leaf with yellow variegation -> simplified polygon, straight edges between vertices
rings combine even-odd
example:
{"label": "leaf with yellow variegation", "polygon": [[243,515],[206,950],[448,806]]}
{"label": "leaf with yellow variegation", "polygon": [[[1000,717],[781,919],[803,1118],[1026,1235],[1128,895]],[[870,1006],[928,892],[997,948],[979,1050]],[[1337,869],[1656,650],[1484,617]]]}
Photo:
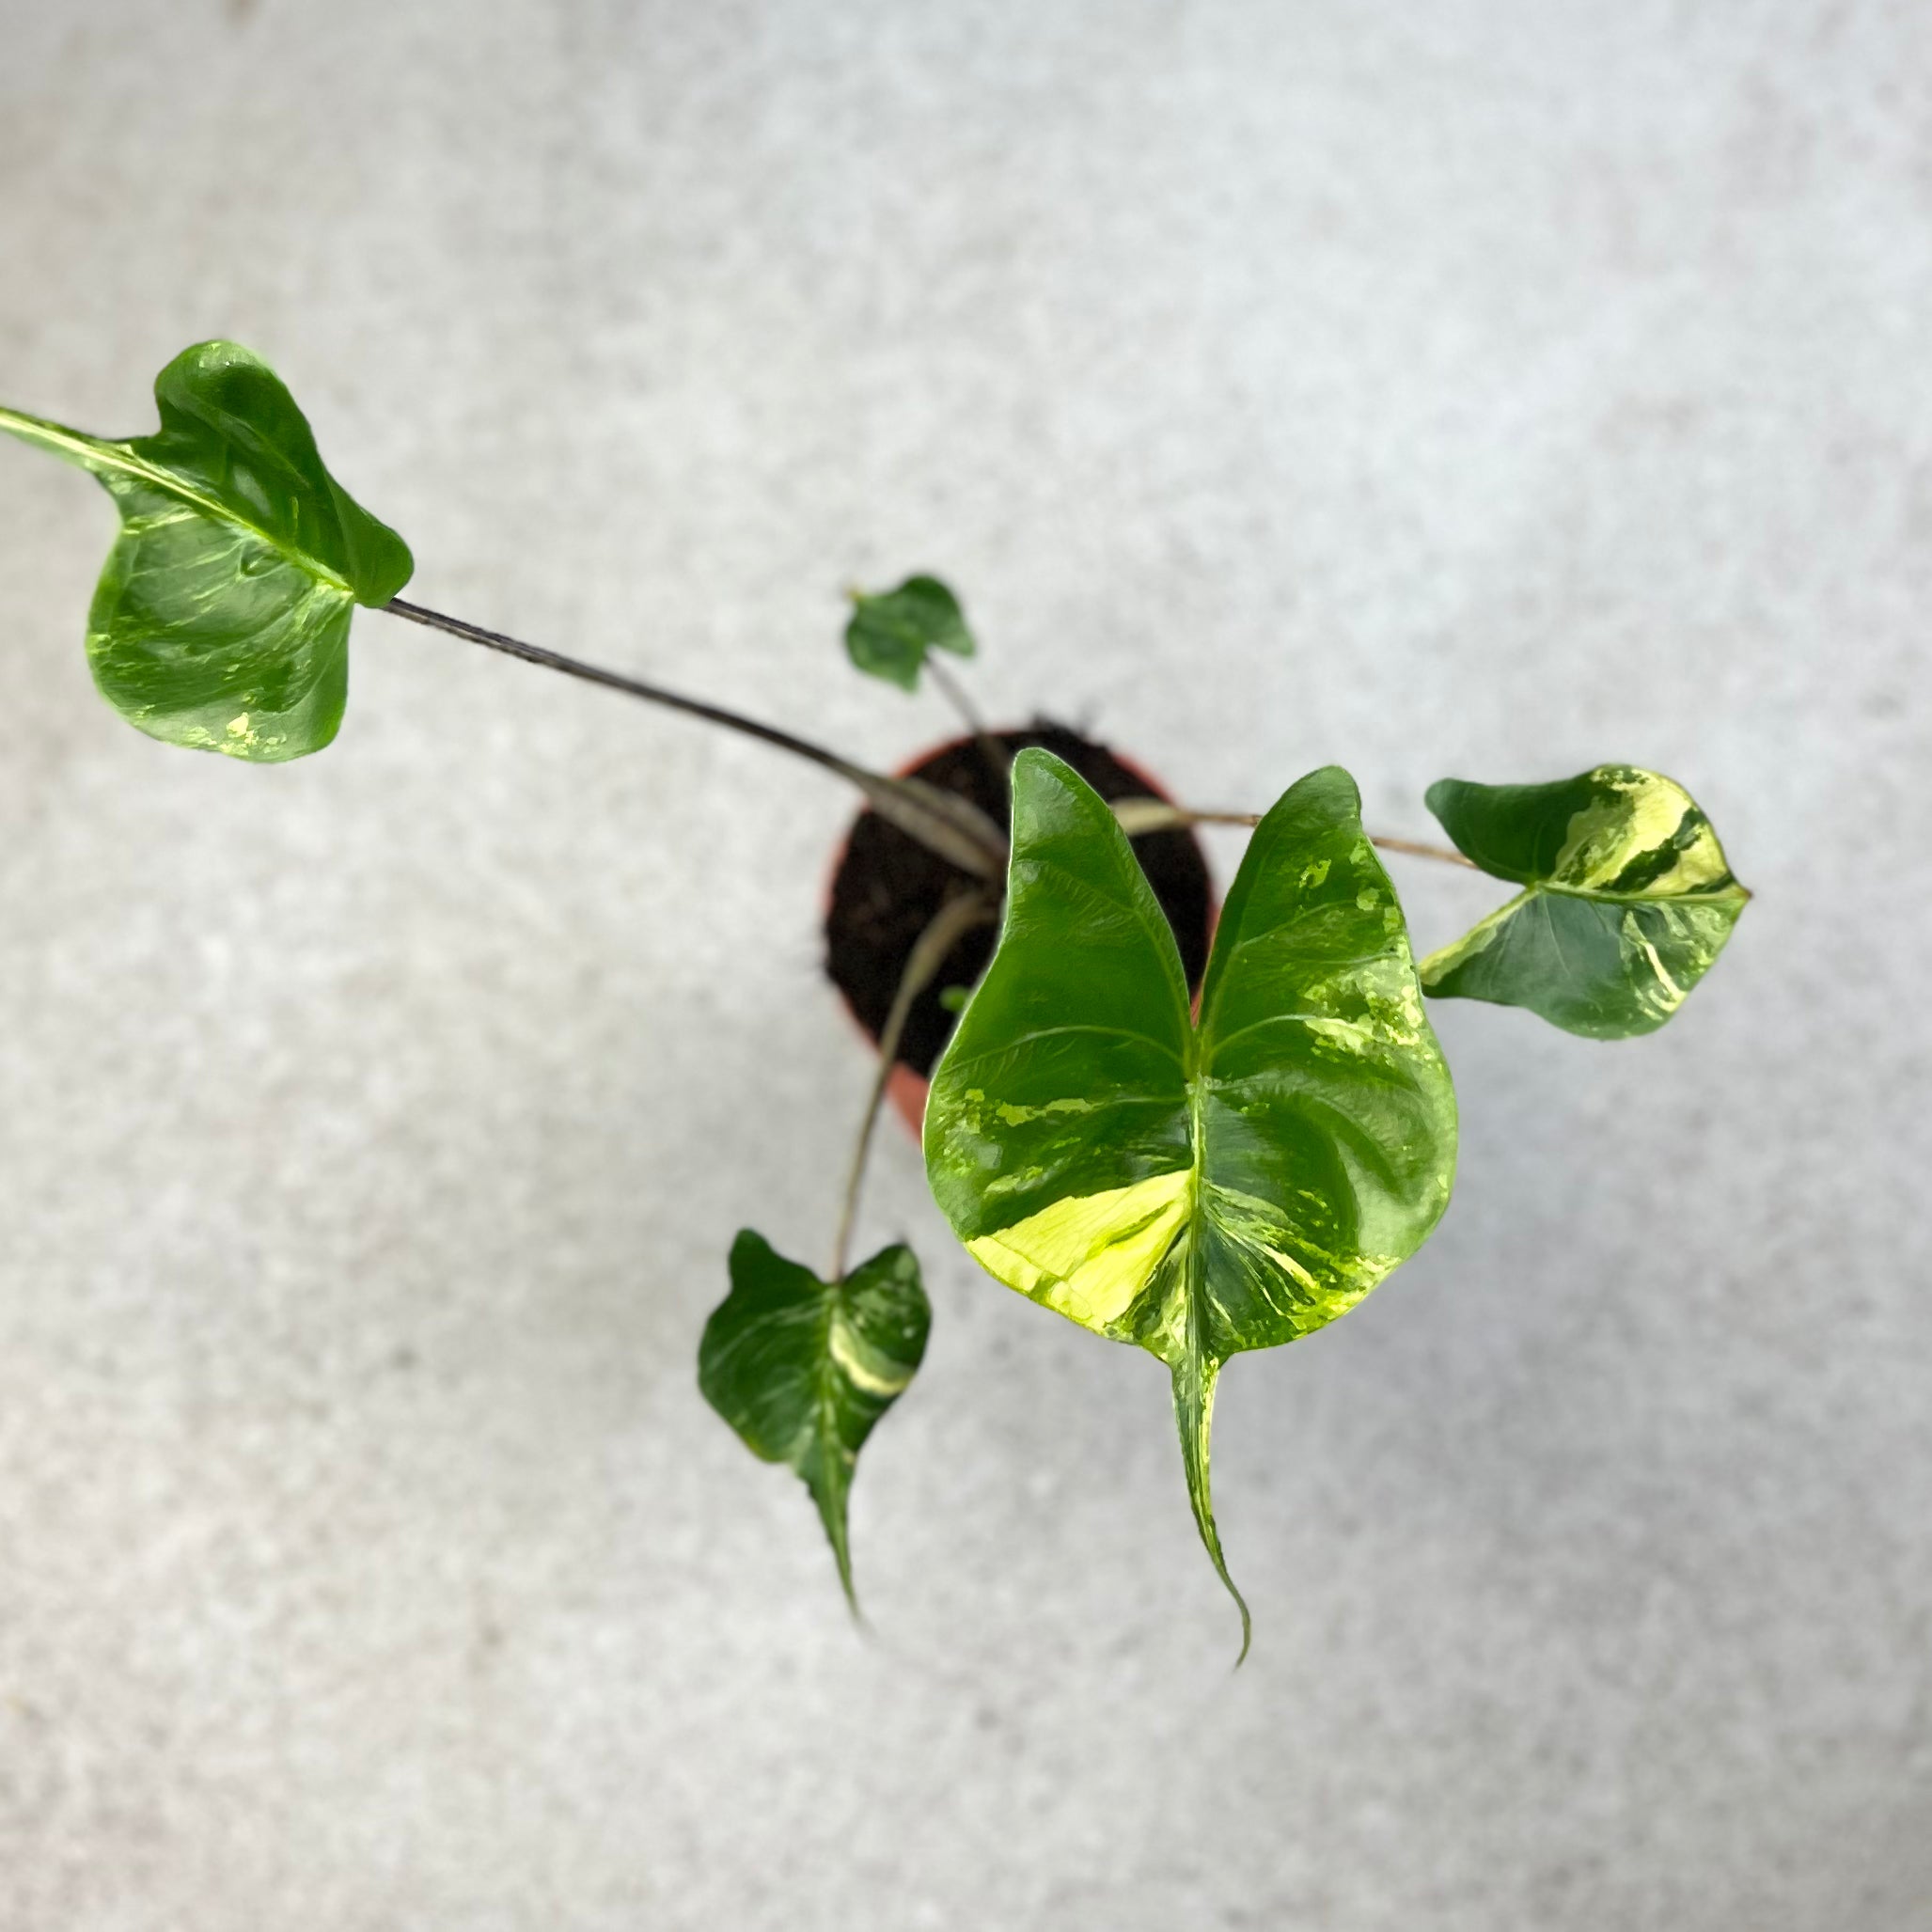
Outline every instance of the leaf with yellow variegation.
{"label": "leaf with yellow variegation", "polygon": [[1190,1499],[1206,1551],[1241,1610],[1245,1656],[1250,1620],[1224,1562],[1209,1486],[1210,1422],[1217,1373],[1234,1353],[1293,1342],[1342,1315],[1426,1239],[1450,1196],[1457,1130],[1452,1081],[1426,1019],[1396,894],[1361,827],[1356,785],[1339,767],[1311,773],[1283,795],[1256,829],[1221,916],[1195,1023],[1172,934],[1112,812],[1062,762],[1032,748],[1014,761],[1010,894],[998,949],[934,1076],[924,1130],[929,1177],[937,1202],[972,1254],[1001,1281],[1097,1333],[1145,1347],[1169,1366]]}
{"label": "leaf with yellow variegation", "polygon": [[1669,778],[1626,765],[1602,765],[1571,779],[1547,784],[1494,786],[1453,779],[1432,785],[1426,802],[1462,852],[1484,871],[1523,887],[1517,896],[1420,966],[1425,992],[1526,1007],[1567,1031],[1601,1040],[1637,1036],[1664,1026],[1716,961],[1751,895],[1734,876],[1711,824],[1688,793]]}
{"label": "leaf with yellow variegation", "polygon": [[346,702],[349,632],[354,605],[383,605],[406,585],[414,565],[401,538],[355,504],[322,463],[307,421],[274,371],[234,342],[209,341],[182,352],[156,378],[159,432],[113,442],[0,406],[0,430],[93,473],[118,505],[122,525],[92,599],[86,645],[99,690],[131,724],[163,741],[258,762],[284,762],[320,749],[336,736]]}
{"label": "leaf with yellow variegation", "polygon": [[761,1459],[787,1463],[806,1484],[819,1510],[848,1600],[856,1611],[846,1506],[858,1453],[874,1425],[908,1386],[923,1357],[931,1313],[913,1252],[903,1245],[887,1248],[833,1283],[776,1252],[756,1231],[740,1232],[730,1256],[730,1293],[711,1315],[699,1345],[699,1385],[707,1400]]}

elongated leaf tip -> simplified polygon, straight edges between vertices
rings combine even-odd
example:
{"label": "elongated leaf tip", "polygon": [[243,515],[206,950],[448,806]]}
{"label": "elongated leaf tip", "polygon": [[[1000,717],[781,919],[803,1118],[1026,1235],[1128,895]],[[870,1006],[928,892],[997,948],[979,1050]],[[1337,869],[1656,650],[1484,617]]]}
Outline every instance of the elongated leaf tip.
{"label": "elongated leaf tip", "polygon": [[853,1622],[865,1628],[865,1619],[856,1595],[850,1555],[849,1522],[845,1499],[834,1493],[830,1484],[823,1480],[809,1484],[833,1552],[842,1592]]}
{"label": "elongated leaf tip", "polygon": [[1210,1481],[1210,1444],[1214,1398],[1220,1364],[1190,1356],[1172,1367],[1173,1401],[1182,1447],[1190,1503],[1200,1536],[1219,1579],[1240,1613],[1243,1639],[1233,1668],[1239,1670],[1250,1651],[1252,1635],[1251,1613],[1226,1563],[1212,1506]]}

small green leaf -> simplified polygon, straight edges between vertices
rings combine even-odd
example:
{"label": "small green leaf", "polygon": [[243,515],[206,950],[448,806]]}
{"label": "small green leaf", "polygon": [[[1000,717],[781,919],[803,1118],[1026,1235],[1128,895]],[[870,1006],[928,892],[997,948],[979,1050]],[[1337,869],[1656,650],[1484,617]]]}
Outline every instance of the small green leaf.
{"label": "small green leaf", "polygon": [[942,1009],[955,1015],[962,1013],[969,1001],[971,988],[962,984],[950,984],[939,991],[937,1000]]}
{"label": "small green leaf", "polygon": [[746,1229],[737,1235],[730,1256],[730,1293],[709,1318],[699,1349],[699,1381],[706,1399],[760,1458],[788,1464],[804,1480],[816,1501],[848,1600],[856,1612],[848,1544],[847,1501],[858,1452],[873,1426],[908,1386],[923,1357],[931,1311],[913,1252],[903,1245],[886,1248],[834,1284],[775,1252],[760,1234]]}
{"label": "small green leaf", "polygon": [[928,575],[914,575],[889,593],[851,593],[855,611],[845,630],[845,645],[856,668],[911,691],[916,689],[929,649],[942,649],[962,656],[973,656],[977,648],[956,596],[942,581]]}
{"label": "small green leaf", "polygon": [[1603,765],[1571,779],[1546,784],[1493,786],[1448,778],[1430,787],[1425,800],[1459,849],[1489,874],[1522,885],[1524,890],[1454,943],[1423,960],[1420,972],[1426,992],[1527,1007],[1562,1029],[1591,1038],[1618,1039],[1651,1032],[1670,1019],[1720,952],[1751,894],[1735,879],[1710,822],[1685,791],[1668,778],[1629,766]]}
{"label": "small green leaf", "polygon": [[238,344],[212,340],[183,351],[155,380],[160,433],[115,443],[2,408],[0,429],[92,472],[115,499],[123,522],[92,601],[86,646],[98,688],[123,716],[154,738],[256,762],[283,762],[320,749],[335,737],[346,702],[348,634],[353,605],[383,605],[403,588],[414,566],[398,535],[357,507],[323,466],[306,418],[272,370]]}
{"label": "small green leaf", "polygon": [[1357,788],[1339,767],[1315,772],[1290,788],[1256,829],[1222,913],[1195,1023],[1172,933],[1111,810],[1065,763],[1036,748],[1014,761],[1010,890],[999,947],[935,1074],[924,1123],[928,1173],[936,1200],[970,1252],[1004,1283],[1103,1336],[1146,1347],[1170,1368],[1190,1499],[1203,1545],[1237,1605],[1216,1528],[1209,1484],[1209,1433],[1216,1377],[1233,1354],[1291,1342],[1337,1319],[1422,1244],[1442,1212],[1453,1182],[1456,1131],[1451,1079],[1425,1017],[1398,901],[1359,823]]}

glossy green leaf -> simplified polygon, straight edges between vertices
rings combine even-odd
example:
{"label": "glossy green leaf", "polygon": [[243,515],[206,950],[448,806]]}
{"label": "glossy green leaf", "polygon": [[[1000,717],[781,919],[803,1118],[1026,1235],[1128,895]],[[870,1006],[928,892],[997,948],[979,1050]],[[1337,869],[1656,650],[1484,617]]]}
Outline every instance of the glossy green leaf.
{"label": "glossy green leaf", "polygon": [[184,351],[155,380],[160,433],[115,443],[2,408],[0,429],[92,472],[116,500],[123,524],[92,600],[86,647],[98,688],[131,723],[158,739],[256,762],[280,762],[320,749],[335,737],[346,700],[348,639],[353,605],[382,605],[401,589],[413,569],[410,553],[397,534],[358,508],[322,465],[307,422],[282,384],[260,360],[233,343],[211,341]]}
{"label": "glossy green leaf", "polygon": [[835,1553],[842,1586],[856,1611],[847,1526],[847,1502],[858,1452],[874,1425],[909,1384],[923,1357],[931,1313],[915,1256],[903,1245],[886,1248],[836,1283],[826,1283],[807,1267],[780,1256],[754,1231],[740,1232],[730,1256],[730,1292],[708,1320],[699,1349],[699,1380],[705,1398],[761,1459],[788,1464],[807,1483]]}
{"label": "glossy green leaf", "polygon": [[1315,772],[1290,788],[1256,829],[1222,913],[1194,1022],[1174,937],[1112,812],[1063,762],[1029,748],[1014,762],[1010,893],[999,946],[934,1076],[924,1128],[929,1177],[936,1199],[969,1251],[1001,1281],[1097,1333],[1148,1348],[1170,1368],[1190,1500],[1207,1553],[1238,1604],[1217,1535],[1209,1485],[1210,1421],[1217,1372],[1233,1353],[1292,1342],[1341,1316],[1424,1240],[1449,1199],[1455,1155],[1455,1106],[1449,1075],[1425,1017],[1398,900],[1360,825],[1357,787],[1339,767]]}
{"label": "glossy green leaf", "polygon": [[856,668],[911,691],[916,688],[929,651],[937,648],[964,657],[975,654],[976,644],[957,598],[944,583],[930,575],[914,575],[893,591],[879,593],[853,592],[854,611],[845,630],[845,647]]}
{"label": "glossy green leaf", "polygon": [[1625,765],[1603,765],[1571,779],[1547,784],[1494,786],[1451,779],[1431,786],[1426,801],[1458,848],[1486,872],[1524,887],[1516,897],[1421,965],[1422,985],[1432,996],[1470,997],[1528,1008],[1566,1030],[1592,1038],[1615,1039],[1651,1032],[1667,1022],[1716,960],[1751,895],[1735,878],[1710,823],[1687,793],[1668,778]]}

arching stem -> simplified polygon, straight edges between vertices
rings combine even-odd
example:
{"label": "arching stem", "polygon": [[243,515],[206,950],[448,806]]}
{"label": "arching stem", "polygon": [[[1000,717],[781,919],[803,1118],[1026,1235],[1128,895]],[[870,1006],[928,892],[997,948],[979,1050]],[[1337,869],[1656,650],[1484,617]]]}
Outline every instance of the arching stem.
{"label": "arching stem", "polygon": [[384,606],[391,614],[516,658],[721,726],[789,752],[833,772],[862,791],[875,810],[944,858],[979,877],[995,881],[1003,875],[1006,858],[1005,837],[990,818],[967,799],[916,779],[874,773],[793,733],[730,711],[399,599]]}
{"label": "arching stem", "polygon": [[923,667],[932,677],[936,687],[951,705],[974,737],[990,770],[1003,788],[1009,779],[1012,758],[1010,747],[990,730],[961,682],[940,663],[937,652],[928,651]]}
{"label": "arching stem", "polygon": [[1475,862],[1457,851],[1424,842],[1380,835],[1370,835],[1371,843],[1381,849],[1413,856],[1426,858],[1480,871]]}
{"label": "arching stem", "polygon": [[908,956],[878,1041],[878,1064],[856,1142],[834,1243],[830,1279],[835,1284],[845,1277],[850,1243],[875,1123],[886,1093],[910,1009],[964,934],[994,918],[997,901],[990,891],[970,891],[948,901],[921,932]]}
{"label": "arching stem", "polygon": [[[1222,825],[1252,828],[1260,825],[1263,814],[1194,809],[1152,797],[1129,797],[1115,802],[1112,809],[1129,839],[1160,830],[1204,825]],[[1381,849],[1479,870],[1469,858],[1453,849],[1389,836],[1370,835],[1371,843]]]}

